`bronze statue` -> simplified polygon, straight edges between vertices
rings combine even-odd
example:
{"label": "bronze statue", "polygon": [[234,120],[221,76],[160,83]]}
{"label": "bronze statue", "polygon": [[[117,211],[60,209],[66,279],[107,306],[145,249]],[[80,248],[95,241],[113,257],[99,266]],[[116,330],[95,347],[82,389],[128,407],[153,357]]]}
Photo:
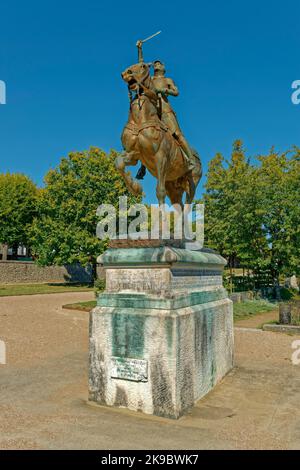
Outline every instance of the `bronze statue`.
{"label": "bronze statue", "polygon": [[196,151],[190,148],[181,131],[175,114],[168,100],[168,96],[178,96],[178,90],[172,79],[165,77],[164,65],[159,61],[154,61],[154,76],[150,77],[150,64],[145,63],[143,59],[142,45],[143,41],[137,41],[139,63],[135,64],[128,68],[122,73],[122,77],[128,86],[130,101],[129,119],[122,133],[122,142],[125,152],[116,158],[116,167],[122,175],[129,190],[136,195],[142,194],[142,187],[138,180],[125,171],[126,166],[135,165],[140,161],[143,165],[137,177],[142,178],[144,171],[143,167],[147,168],[153,176],[157,178],[157,185],[156,192],[159,204],[163,204],[167,195],[170,199],[172,204],[182,204],[182,198],[184,191],[186,195],[186,203],[191,203],[194,197],[196,188],[202,175],[202,169],[200,160]]}

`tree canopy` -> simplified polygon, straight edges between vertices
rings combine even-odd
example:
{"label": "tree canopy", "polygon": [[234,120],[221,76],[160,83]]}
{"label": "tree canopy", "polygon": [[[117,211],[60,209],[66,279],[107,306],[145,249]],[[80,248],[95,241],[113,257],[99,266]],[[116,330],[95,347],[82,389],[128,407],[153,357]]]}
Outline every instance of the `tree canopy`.
{"label": "tree canopy", "polygon": [[38,215],[33,224],[31,232],[31,240],[32,250],[38,262],[43,265],[59,264],[60,265],[78,262],[84,265],[90,263],[95,265],[97,256],[102,253],[106,246],[106,241],[96,238],[96,228],[98,219],[96,215],[96,210],[100,204],[108,204],[117,205],[119,196],[127,195],[129,204],[137,202],[136,198],[129,194],[121,177],[115,169],[114,162],[117,153],[113,151],[108,154],[98,148],[91,147],[88,151],[70,153],[67,158],[63,158],[58,166],[54,169],[49,171],[45,178],[45,185],[40,194],[38,208]]}
{"label": "tree canopy", "polygon": [[283,153],[277,152],[272,148],[269,153],[258,157],[258,164],[251,164],[245,153],[242,142],[237,140],[233,145],[233,149],[230,159],[226,160],[221,154],[217,154],[210,162],[204,196],[205,210],[205,227],[206,243],[224,255],[229,261],[229,265],[233,266],[237,259],[243,267],[250,268],[257,272],[267,270],[276,285],[280,275],[287,275],[300,272],[299,256],[300,249],[300,150],[295,147],[292,151]]}
{"label": "tree canopy", "polygon": [[36,185],[26,176],[22,174],[8,174],[0,174],[0,243],[7,244],[11,246],[28,243],[29,233],[29,228],[36,213],[36,204],[38,191]]}

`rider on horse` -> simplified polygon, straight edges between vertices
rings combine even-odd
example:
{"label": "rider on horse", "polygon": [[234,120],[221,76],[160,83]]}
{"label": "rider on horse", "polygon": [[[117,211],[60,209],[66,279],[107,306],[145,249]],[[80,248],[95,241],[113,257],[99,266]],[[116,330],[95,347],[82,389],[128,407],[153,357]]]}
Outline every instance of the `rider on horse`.
{"label": "rider on horse", "polygon": [[[188,169],[193,171],[195,164],[195,158],[192,151],[181,130],[175,113],[170,104],[168,98],[169,95],[174,96],[178,96],[179,92],[173,80],[170,78],[165,77],[165,66],[161,61],[157,60],[153,63],[154,71],[154,76],[152,77],[152,81],[155,87],[156,92],[158,96],[158,110],[161,121],[164,123],[178,143],[181,148],[188,163]],[[137,41],[139,63],[143,62],[142,41]],[[142,165],[137,174],[137,179],[143,179],[146,171],[145,167]]]}
{"label": "rider on horse", "polygon": [[161,61],[157,60],[153,63],[154,69],[154,75],[152,78],[156,91],[159,97],[159,104],[162,122],[167,126],[173,136],[178,142],[188,160],[190,170],[194,169],[194,155],[179,126],[176,115],[171,106],[168,100],[168,95],[174,96],[178,96],[179,92],[173,80],[165,77],[165,66]]}

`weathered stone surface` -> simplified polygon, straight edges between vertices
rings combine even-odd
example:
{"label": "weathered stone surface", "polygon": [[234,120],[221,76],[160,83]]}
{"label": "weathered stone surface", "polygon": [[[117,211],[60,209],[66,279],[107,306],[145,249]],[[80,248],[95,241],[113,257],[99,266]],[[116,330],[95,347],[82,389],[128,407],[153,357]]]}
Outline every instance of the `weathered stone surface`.
{"label": "weathered stone surface", "polygon": [[[189,252],[172,248],[166,257],[165,249],[147,249],[137,253],[137,249],[124,253],[121,249],[109,250],[102,258],[107,275],[107,289],[98,299],[98,306],[90,313],[90,375],[89,380],[90,400],[110,406],[123,406],[148,413],[171,418],[178,418],[189,410],[199,398],[203,397],[233,367],[233,332],[232,305],[222,284],[223,259],[215,254]],[[123,364],[116,373],[116,361]],[[137,263],[133,267],[134,256]]]}
{"label": "weathered stone surface", "polygon": [[260,293],[257,291],[243,291],[241,292],[235,292],[229,295],[230,300],[231,299],[233,303],[240,303],[249,300],[253,300],[257,298],[260,298]]}
{"label": "weathered stone surface", "polygon": [[290,303],[280,303],[279,308],[279,323],[285,325],[291,324],[292,314],[292,307]]}

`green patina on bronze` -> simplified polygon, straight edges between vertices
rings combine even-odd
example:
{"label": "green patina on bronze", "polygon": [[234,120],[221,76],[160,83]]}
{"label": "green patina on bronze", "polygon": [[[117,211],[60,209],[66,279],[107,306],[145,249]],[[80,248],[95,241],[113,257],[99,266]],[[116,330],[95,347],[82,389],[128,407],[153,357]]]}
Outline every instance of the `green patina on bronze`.
{"label": "green patina on bronze", "polygon": [[167,317],[165,321],[166,337],[167,337],[168,351],[169,355],[173,354],[172,353],[172,349],[174,341],[174,318]]}
{"label": "green patina on bronze", "polygon": [[160,298],[146,294],[116,293],[104,293],[98,296],[97,305],[101,307],[125,308],[138,310],[155,309],[173,310],[175,311],[178,309],[220,300],[227,298],[227,291],[223,287],[210,291],[201,291],[191,292],[179,295],[175,298],[171,299]]}
{"label": "green patina on bronze", "polygon": [[207,325],[207,368],[208,380],[210,377],[210,382],[212,386],[214,385],[215,381],[215,372],[216,374],[214,359],[215,356],[213,348],[213,316],[215,312],[209,309],[205,312],[206,323]]}
{"label": "green patina on bronze", "polygon": [[112,330],[113,334],[112,341],[112,355],[114,356],[130,358],[143,358],[144,354],[144,336],[145,316],[141,315],[130,315],[125,312],[120,311],[112,316]]}
{"label": "green patina on bronze", "polygon": [[226,264],[226,260],[218,254],[204,251],[196,251],[179,248],[160,246],[162,247],[148,248],[109,248],[106,252],[101,255],[100,260],[104,267],[115,266],[136,266],[140,265],[144,266],[157,264],[162,265],[178,264],[179,266],[186,263],[190,265],[196,264],[197,266],[201,265],[202,268],[219,269],[221,272]]}

